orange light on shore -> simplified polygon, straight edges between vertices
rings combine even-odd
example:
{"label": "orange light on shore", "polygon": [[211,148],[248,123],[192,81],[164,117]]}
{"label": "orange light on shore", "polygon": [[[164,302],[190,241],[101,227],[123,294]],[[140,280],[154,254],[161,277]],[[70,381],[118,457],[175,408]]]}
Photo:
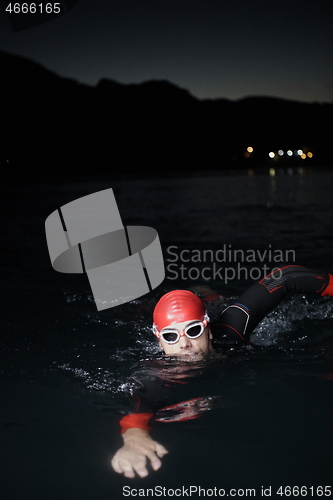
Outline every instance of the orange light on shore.
{"label": "orange light on shore", "polygon": [[303,153],[300,155],[302,159],[306,159],[306,155],[307,154]]}
{"label": "orange light on shore", "polygon": [[254,151],[253,147],[247,147],[247,151],[248,153],[252,153]]}
{"label": "orange light on shore", "polygon": [[313,153],[312,152],[308,152],[307,155],[310,159],[311,158],[313,157]]}

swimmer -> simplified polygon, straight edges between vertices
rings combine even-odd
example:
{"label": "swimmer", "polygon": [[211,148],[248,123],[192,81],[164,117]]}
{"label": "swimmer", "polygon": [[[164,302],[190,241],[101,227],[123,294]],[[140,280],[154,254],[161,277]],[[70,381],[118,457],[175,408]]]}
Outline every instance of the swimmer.
{"label": "swimmer", "polygon": [[[189,291],[177,290],[165,294],[156,304],[153,315],[153,333],[158,338],[160,347],[167,356],[178,356],[190,361],[195,361],[214,350],[217,342],[233,344],[248,343],[250,334],[265,316],[276,307],[288,293],[316,294],[322,296],[333,296],[333,275],[294,265],[290,265],[276,270],[251,287],[234,303],[222,311],[218,318],[211,322],[201,298]],[[122,418],[120,422],[124,444],[114,456],[111,463],[114,470],[128,478],[134,478],[136,474],[142,478],[148,475],[147,463],[148,459],[154,471],[162,466],[161,458],[168,453],[164,446],[153,440],[149,434],[149,423],[154,414],[139,404],[135,412]]]}

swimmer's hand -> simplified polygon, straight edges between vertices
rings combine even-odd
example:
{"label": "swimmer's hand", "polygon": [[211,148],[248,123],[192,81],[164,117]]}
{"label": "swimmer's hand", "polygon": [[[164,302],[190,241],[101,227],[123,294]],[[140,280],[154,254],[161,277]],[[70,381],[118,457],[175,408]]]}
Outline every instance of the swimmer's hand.
{"label": "swimmer's hand", "polygon": [[152,439],[149,435],[148,431],[140,428],[130,428],[123,434],[124,444],[118,451],[113,458],[111,462],[113,469],[118,473],[123,473],[126,478],[135,478],[135,472],[141,477],[145,477],[148,475],[147,464],[147,457],[150,461],[153,469],[157,470],[161,467],[162,463],[160,459],[169,452],[163,446]]}

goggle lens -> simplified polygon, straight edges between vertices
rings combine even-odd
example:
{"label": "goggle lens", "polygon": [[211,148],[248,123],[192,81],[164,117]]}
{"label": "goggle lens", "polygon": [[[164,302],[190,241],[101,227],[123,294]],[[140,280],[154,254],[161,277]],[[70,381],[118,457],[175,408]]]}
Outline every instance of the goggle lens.
{"label": "goggle lens", "polygon": [[169,331],[171,332],[166,332],[161,334],[164,341],[168,343],[173,343],[177,341],[179,336],[180,335],[176,332],[173,332]]}
{"label": "goggle lens", "polygon": [[186,335],[193,338],[198,336],[202,333],[204,328],[203,329],[202,325],[192,325],[194,326],[190,326],[186,331]]}

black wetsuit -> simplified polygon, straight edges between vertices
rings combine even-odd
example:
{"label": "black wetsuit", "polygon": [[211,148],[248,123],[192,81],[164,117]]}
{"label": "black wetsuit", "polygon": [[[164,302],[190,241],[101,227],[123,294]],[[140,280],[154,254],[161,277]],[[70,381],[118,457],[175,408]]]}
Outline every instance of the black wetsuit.
{"label": "black wetsuit", "polygon": [[[249,341],[249,336],[254,329],[267,314],[275,308],[288,293],[296,293],[313,294],[333,296],[333,275],[309,269],[301,266],[291,265],[276,270],[251,287],[233,304],[227,307],[210,325],[214,340],[218,343],[245,343]],[[149,430],[149,422],[155,413],[157,408],[161,408],[161,403],[167,400],[170,389],[178,382],[182,383],[183,374],[178,380],[172,372],[168,373],[167,366],[164,375],[157,378],[153,376],[145,377],[144,382],[136,378],[136,384],[132,396],[132,402],[134,402],[134,412],[122,418],[120,422],[123,434],[128,428],[136,427]],[[198,404],[196,399],[179,403],[178,408],[184,405]]]}
{"label": "black wetsuit", "polygon": [[225,309],[218,318],[211,323],[211,329],[214,339],[222,339],[224,338],[241,342],[248,341],[250,334],[263,318],[278,305],[285,296],[289,293],[298,293],[328,295],[332,296],[332,281],[330,282],[331,275],[306,268],[301,266],[291,265],[279,269],[270,274],[243,293],[235,303]]}

